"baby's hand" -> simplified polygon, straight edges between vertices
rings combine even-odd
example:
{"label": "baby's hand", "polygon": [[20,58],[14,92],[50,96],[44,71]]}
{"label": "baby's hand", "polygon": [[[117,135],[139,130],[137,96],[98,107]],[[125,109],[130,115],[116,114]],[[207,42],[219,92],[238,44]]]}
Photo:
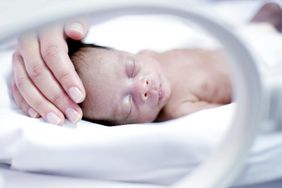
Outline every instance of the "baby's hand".
{"label": "baby's hand", "polygon": [[19,38],[17,48],[13,56],[13,70],[12,93],[16,103],[25,113],[32,117],[42,117],[47,121],[53,124],[62,124],[64,121],[64,114],[73,124],[80,120],[82,116],[82,112],[80,108],[76,103],[79,103],[83,101],[85,97],[85,90],[80,79],[77,74],[71,61],[68,55],[68,48],[66,42],[66,36],[76,40],[80,40],[86,36],[88,29],[88,23],[77,21],[64,25],[58,25],[58,24],[41,29],[40,32],[24,34]]}

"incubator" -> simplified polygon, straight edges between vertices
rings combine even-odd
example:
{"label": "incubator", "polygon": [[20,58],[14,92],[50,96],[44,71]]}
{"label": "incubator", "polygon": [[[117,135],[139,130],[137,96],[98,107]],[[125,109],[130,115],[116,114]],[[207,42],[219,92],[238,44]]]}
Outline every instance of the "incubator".
{"label": "incubator", "polygon": [[[270,67],[264,64],[258,56],[254,55],[252,50],[245,44],[239,36],[219,22],[210,18],[191,4],[184,1],[129,1],[125,0],[111,1],[82,0],[78,1],[65,1],[51,2],[49,7],[44,7],[44,0],[40,3],[36,1],[30,4],[26,1],[11,1],[11,3],[0,3],[1,16],[0,35],[0,41],[4,43],[7,40],[21,33],[59,20],[61,21],[78,16],[92,16],[94,25],[121,15],[155,14],[169,14],[194,23],[207,31],[210,35],[214,37],[224,46],[231,63],[234,91],[234,98],[236,102],[236,108],[231,128],[225,136],[227,140],[222,142],[216,152],[205,162],[190,174],[176,182],[170,187],[177,188],[191,187],[202,188],[215,188],[228,187],[237,176],[241,169],[256,136],[260,134],[266,134],[277,130],[281,122],[280,109],[282,105],[281,96],[282,81],[280,71],[281,67],[277,65]],[[13,13],[8,10],[14,9]]]}

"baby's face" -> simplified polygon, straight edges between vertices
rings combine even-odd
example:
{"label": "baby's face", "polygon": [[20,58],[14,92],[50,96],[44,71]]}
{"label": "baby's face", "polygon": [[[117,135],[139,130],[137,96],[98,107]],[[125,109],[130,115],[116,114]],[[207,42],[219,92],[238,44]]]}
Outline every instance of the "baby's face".
{"label": "baby's face", "polygon": [[155,120],[160,111],[168,101],[171,93],[170,85],[158,61],[148,55],[140,54],[134,55],[126,52],[114,50],[92,48],[88,48],[84,53],[84,61],[79,69],[79,73],[86,90],[86,98],[82,105],[84,115],[87,119],[112,121],[118,124],[139,123],[151,122]]}

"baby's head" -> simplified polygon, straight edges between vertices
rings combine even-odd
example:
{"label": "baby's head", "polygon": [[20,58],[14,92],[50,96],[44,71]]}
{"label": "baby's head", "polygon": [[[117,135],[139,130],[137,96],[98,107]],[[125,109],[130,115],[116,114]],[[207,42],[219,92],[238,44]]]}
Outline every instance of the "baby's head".
{"label": "baby's head", "polygon": [[91,121],[112,125],[138,123],[153,122],[156,118],[161,110],[168,101],[171,92],[168,80],[164,74],[162,67],[156,59],[144,53],[140,53],[136,55],[126,52],[89,44],[84,44],[78,41],[68,40],[69,54],[80,77],[86,90],[86,98],[81,105],[83,113],[83,117]]}

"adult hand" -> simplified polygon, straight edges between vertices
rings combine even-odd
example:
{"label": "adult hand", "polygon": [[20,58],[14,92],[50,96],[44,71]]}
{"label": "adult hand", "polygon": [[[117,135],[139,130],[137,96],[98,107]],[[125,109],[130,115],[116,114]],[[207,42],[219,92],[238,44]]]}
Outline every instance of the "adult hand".
{"label": "adult hand", "polygon": [[75,123],[80,120],[82,116],[82,112],[77,103],[79,103],[83,101],[85,97],[85,90],[81,81],[77,74],[71,61],[68,55],[68,49],[66,41],[67,36],[75,40],[79,40],[85,37],[88,31],[88,23],[81,21],[75,21],[63,25],[57,24],[40,29],[37,33],[27,33],[19,37],[17,48],[13,56],[13,71],[12,94],[16,102],[25,113],[32,117],[42,117],[47,121],[54,124],[63,124],[65,117],[73,123]]}

